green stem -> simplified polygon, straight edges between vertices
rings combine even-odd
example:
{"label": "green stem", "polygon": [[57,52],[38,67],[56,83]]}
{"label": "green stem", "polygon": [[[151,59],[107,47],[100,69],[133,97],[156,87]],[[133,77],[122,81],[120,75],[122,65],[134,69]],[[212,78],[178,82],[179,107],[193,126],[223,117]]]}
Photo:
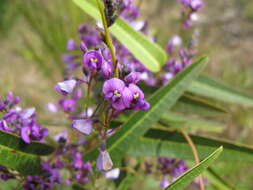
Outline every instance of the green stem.
{"label": "green stem", "polygon": [[115,54],[112,40],[110,35],[108,26],[106,18],[104,11],[104,8],[99,0],[97,0],[97,3],[101,16],[104,29],[104,32],[106,44],[107,45],[109,49],[111,54],[114,67],[114,76],[118,78],[119,76],[118,66],[118,62]]}

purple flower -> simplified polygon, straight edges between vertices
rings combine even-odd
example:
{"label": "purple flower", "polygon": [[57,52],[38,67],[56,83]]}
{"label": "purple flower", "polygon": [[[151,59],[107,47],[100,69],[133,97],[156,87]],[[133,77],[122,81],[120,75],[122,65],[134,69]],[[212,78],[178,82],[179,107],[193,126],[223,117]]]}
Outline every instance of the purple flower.
{"label": "purple flower", "polygon": [[101,69],[102,73],[106,78],[110,77],[113,71],[113,68],[111,62],[105,61],[102,65]]}
{"label": "purple flower", "polygon": [[22,138],[24,142],[28,143],[32,142],[31,141],[30,137],[31,131],[29,126],[24,126],[26,127],[22,127],[21,130],[21,138]]}
{"label": "purple flower", "polygon": [[141,73],[141,77],[140,75],[141,80],[143,80],[147,85],[151,86],[155,86],[156,82],[157,82],[156,79],[152,73],[148,72],[145,72]]}
{"label": "purple flower", "polygon": [[167,178],[165,177],[167,176],[163,176],[162,181],[161,179],[160,187],[163,188],[167,188],[169,186],[169,182]]}
{"label": "purple flower", "polygon": [[172,53],[173,53],[175,47],[181,45],[182,43],[182,39],[177,35],[173,36],[172,37],[167,44],[166,48],[167,52],[171,54]]}
{"label": "purple flower", "polygon": [[22,127],[20,130],[20,135],[23,140],[25,141],[23,142],[30,143],[31,141],[32,140],[41,141],[47,134],[48,133],[48,129],[46,128],[41,128],[41,126],[37,123],[33,121],[27,125]]}
{"label": "purple flower", "polygon": [[185,161],[181,160],[177,163],[177,164],[175,168],[173,169],[172,173],[174,176],[175,177],[176,177],[187,171],[188,169],[185,163]]}
{"label": "purple flower", "polygon": [[4,114],[3,119],[7,121],[5,122],[13,122],[17,120],[18,116],[18,114],[16,110],[14,109],[12,109],[10,110]]}
{"label": "purple flower", "polygon": [[5,109],[5,105],[3,101],[0,99],[0,111],[4,110]]}
{"label": "purple flower", "polygon": [[103,62],[103,58],[101,52],[99,51],[93,50],[91,50],[86,52],[83,58],[83,62],[84,66],[92,70],[97,70],[101,68]]}
{"label": "purple flower", "polygon": [[14,105],[19,103],[21,99],[19,96],[16,96],[13,101],[13,103]]}
{"label": "purple flower", "polygon": [[96,163],[96,167],[99,171],[103,171],[104,172],[108,171],[112,169],[113,163],[107,150],[100,150],[98,158]]}
{"label": "purple flower", "polygon": [[193,11],[197,11],[203,7],[204,5],[203,1],[201,0],[191,0],[190,5]]}
{"label": "purple flower", "polygon": [[88,47],[94,47],[98,45],[100,42],[101,44],[101,41],[99,33],[87,33],[89,34],[81,35],[81,39],[87,46]]}
{"label": "purple flower", "polygon": [[74,168],[77,169],[81,169],[82,168],[84,163],[83,164],[82,156],[80,152],[76,152],[74,156],[73,165]]}
{"label": "purple flower", "polygon": [[126,87],[124,82],[121,80],[117,78],[113,78],[106,81],[105,82],[103,86],[103,92],[106,99],[110,100],[113,107],[114,108],[119,111],[130,107],[130,104],[132,100],[132,94],[130,90]]}
{"label": "purple flower", "polygon": [[140,81],[140,77],[141,73],[137,72],[132,72],[126,76],[125,79],[126,83],[128,84],[132,83],[136,84]]}
{"label": "purple flower", "polygon": [[92,120],[88,119],[84,120],[74,120],[72,123],[72,127],[78,130],[78,131],[87,135],[91,134],[93,131],[92,124],[93,124]]}
{"label": "purple flower", "polygon": [[67,131],[63,131],[59,133],[54,136],[54,140],[58,142],[63,141],[68,141],[68,132]]}
{"label": "purple flower", "polygon": [[44,162],[40,165],[42,165],[42,171],[40,175],[41,176],[27,176],[25,179],[25,184],[23,185],[23,189],[26,190],[34,190],[38,189],[49,190],[53,188],[55,186],[53,185],[60,184],[62,181],[58,168],[54,168],[55,164],[50,165],[48,162]]}
{"label": "purple flower", "polygon": [[34,107],[30,108],[28,108],[23,110],[19,113],[20,117],[25,120],[31,118],[35,116],[35,111],[36,111]]}
{"label": "purple flower", "polygon": [[84,52],[82,53],[86,53],[88,50],[86,45],[82,40],[80,43],[80,50]]}
{"label": "purple flower", "polygon": [[114,168],[116,169],[113,169],[109,171],[104,174],[106,178],[111,179],[117,179],[119,177],[120,173],[120,169],[118,168]]}
{"label": "purple flower", "polygon": [[123,2],[126,7],[130,6],[133,2],[133,0],[123,0]]}
{"label": "purple flower", "polygon": [[77,88],[73,95],[73,99],[78,100],[76,99],[80,99],[82,97],[83,93],[81,88]]}
{"label": "purple flower", "polygon": [[190,6],[192,0],[178,0],[178,2],[185,6]]}
{"label": "purple flower", "polygon": [[5,120],[1,120],[0,123],[0,129],[4,131],[11,132],[12,130],[8,125],[6,121]]}
{"label": "purple flower", "polygon": [[78,47],[77,46],[74,40],[73,39],[69,39],[67,43],[67,50],[71,50],[69,51],[74,50]]}
{"label": "purple flower", "polygon": [[182,70],[183,68],[183,64],[179,61],[175,60],[177,59],[172,58],[170,59],[169,59],[165,66],[166,67],[166,71],[167,70],[171,73],[175,74]]}
{"label": "purple flower", "polygon": [[166,83],[172,79],[174,75],[173,74],[172,72],[168,72],[164,74],[163,77],[163,83]]}
{"label": "purple flower", "polygon": [[129,87],[128,87],[132,94],[133,100],[132,98],[132,102],[134,110],[145,110],[149,109],[150,105],[149,104],[144,98],[144,94],[140,88],[134,84],[130,84]]}
{"label": "purple flower", "polygon": [[133,28],[137,31],[138,31],[142,30],[145,26],[146,23],[143,21],[131,21],[130,23]]}
{"label": "purple flower", "polygon": [[10,179],[15,179],[15,175],[9,172],[9,170],[4,166],[0,165],[0,179],[6,181]]}
{"label": "purple flower", "polygon": [[13,92],[9,91],[6,96],[6,100],[8,103],[12,103],[14,99],[14,97]]}
{"label": "purple flower", "polygon": [[68,80],[62,82],[58,82],[55,86],[55,90],[63,95],[67,95],[73,92],[73,90],[75,87],[77,83],[76,80],[72,79]]}
{"label": "purple flower", "polygon": [[74,111],[76,109],[77,105],[77,104],[76,100],[75,100],[71,98],[64,98],[66,99],[61,99],[59,100],[59,104],[62,108],[63,110],[67,112]]}
{"label": "purple flower", "polygon": [[62,56],[62,60],[66,63],[72,63],[77,57],[78,59],[78,56],[70,54],[65,54]]}
{"label": "purple flower", "polygon": [[53,103],[50,102],[46,104],[46,109],[51,112],[54,113],[58,112],[58,110],[57,106]]}
{"label": "purple flower", "polygon": [[183,27],[186,29],[190,29],[188,28],[192,27],[192,21],[190,17],[186,19],[185,19],[183,23]]}

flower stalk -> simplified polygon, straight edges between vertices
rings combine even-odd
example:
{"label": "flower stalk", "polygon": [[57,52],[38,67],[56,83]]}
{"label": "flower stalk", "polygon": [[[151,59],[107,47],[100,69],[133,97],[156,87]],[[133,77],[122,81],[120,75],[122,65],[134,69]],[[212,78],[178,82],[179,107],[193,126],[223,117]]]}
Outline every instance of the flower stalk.
{"label": "flower stalk", "polygon": [[118,78],[119,76],[118,63],[115,53],[113,44],[112,39],[109,32],[109,29],[105,14],[104,9],[105,9],[103,5],[101,4],[100,0],[97,0],[97,3],[98,7],[102,20],[104,30],[104,34],[106,45],[107,45],[109,49],[111,54],[114,67],[114,76]]}

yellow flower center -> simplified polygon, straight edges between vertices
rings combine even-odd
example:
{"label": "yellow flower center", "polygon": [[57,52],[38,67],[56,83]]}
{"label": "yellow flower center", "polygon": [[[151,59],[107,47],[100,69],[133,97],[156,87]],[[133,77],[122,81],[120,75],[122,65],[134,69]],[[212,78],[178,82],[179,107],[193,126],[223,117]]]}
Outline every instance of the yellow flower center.
{"label": "yellow flower center", "polygon": [[114,95],[118,96],[116,97],[121,97],[121,94],[116,90],[114,90]]}
{"label": "yellow flower center", "polygon": [[136,93],[133,95],[134,99],[138,99],[139,97],[139,93]]}
{"label": "yellow flower center", "polygon": [[96,58],[90,58],[90,61],[93,62],[98,62],[98,59]]}

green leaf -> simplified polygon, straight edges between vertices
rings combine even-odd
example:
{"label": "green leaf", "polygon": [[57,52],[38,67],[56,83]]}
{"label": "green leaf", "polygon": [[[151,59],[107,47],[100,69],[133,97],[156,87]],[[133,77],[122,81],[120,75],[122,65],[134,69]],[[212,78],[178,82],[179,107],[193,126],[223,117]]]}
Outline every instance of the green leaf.
{"label": "green leaf", "polygon": [[135,178],[135,176],[130,174],[128,174],[122,181],[118,187],[117,190],[128,190],[133,182]]}
{"label": "green leaf", "polygon": [[[182,134],[178,132],[174,132],[157,129],[150,129],[144,136],[140,138],[138,142],[136,142],[136,146],[132,146],[127,154],[134,156],[160,156],[171,157],[175,158],[193,160],[192,152],[188,144]],[[253,148],[246,146],[237,144],[227,141],[214,139],[195,135],[190,135],[190,136],[194,143],[198,152],[200,159],[202,159],[206,157],[218,147],[223,145],[224,150],[220,158],[221,160],[228,161],[248,161],[253,162]]]}
{"label": "green leaf", "polygon": [[39,156],[46,155],[52,153],[54,149],[51,146],[37,142],[33,142],[29,144],[24,143],[22,139],[16,136],[6,132],[2,131],[0,131],[0,165],[2,165],[12,169],[15,170],[19,171],[21,174],[26,175],[36,174],[40,172],[40,160]]}
{"label": "green leaf", "polygon": [[168,190],[183,190],[188,185],[199,175],[207,168],[213,163],[213,161],[217,159],[221,153],[223,149],[222,147],[221,147],[216,150],[209,156],[191,169],[184,173],[180,176],[171,184],[165,189]]}
{"label": "green leaf", "polygon": [[235,89],[232,87],[221,82],[202,75],[195,81],[192,84],[188,90],[190,92],[207,97],[213,98],[221,101],[226,102],[243,105],[246,106],[253,106],[253,96],[251,96],[245,93]]}
{"label": "green leaf", "polygon": [[203,173],[203,177],[204,175],[210,183],[216,187],[216,189],[223,190],[235,190],[232,186],[225,181],[216,173],[210,168],[209,168]]}
{"label": "green leaf", "polygon": [[217,116],[226,114],[227,112],[225,109],[213,104],[209,103],[209,102],[198,97],[194,97],[187,94],[183,96],[182,96],[175,105],[172,109],[174,111],[184,113],[196,114],[206,116]]}
{"label": "green leaf", "polygon": [[[139,111],[133,114],[128,121],[124,123],[121,129],[115,134],[107,140],[107,148],[114,162],[119,161],[124,155],[127,151],[148,129],[160,119],[162,113],[172,107],[190,83],[194,80],[204,67],[208,59],[204,58],[191,65],[178,74],[172,81],[165,86],[161,88],[155,93],[151,97],[149,100],[150,105],[150,109],[146,111]],[[85,158],[90,159],[95,159],[97,156],[97,149],[89,154],[85,154]]]}
{"label": "green leaf", "polygon": [[11,149],[18,150],[25,153],[37,155],[41,156],[45,156],[51,154],[54,150],[55,149],[51,146],[43,143],[37,142],[33,142],[29,144],[26,143],[17,136],[0,130],[0,145],[5,146]]}
{"label": "green leaf", "polygon": [[[114,24],[109,28],[112,33],[117,39],[118,40],[127,47],[132,54],[148,68],[152,71],[156,72],[159,71],[160,67],[164,64],[167,58],[165,51],[162,48],[156,44],[152,42],[143,34],[138,31],[135,31],[127,22],[120,18],[118,18]],[[99,12],[97,8],[97,5],[95,0],[73,0],[79,7],[92,17],[97,20],[101,20],[101,17]]]}
{"label": "green leaf", "polygon": [[198,118],[196,118],[181,114],[173,112],[168,112],[160,119],[159,123],[163,125],[163,126],[177,128],[184,128],[197,129],[203,131],[215,132],[219,132],[223,131],[226,126],[225,124],[207,120]]}

